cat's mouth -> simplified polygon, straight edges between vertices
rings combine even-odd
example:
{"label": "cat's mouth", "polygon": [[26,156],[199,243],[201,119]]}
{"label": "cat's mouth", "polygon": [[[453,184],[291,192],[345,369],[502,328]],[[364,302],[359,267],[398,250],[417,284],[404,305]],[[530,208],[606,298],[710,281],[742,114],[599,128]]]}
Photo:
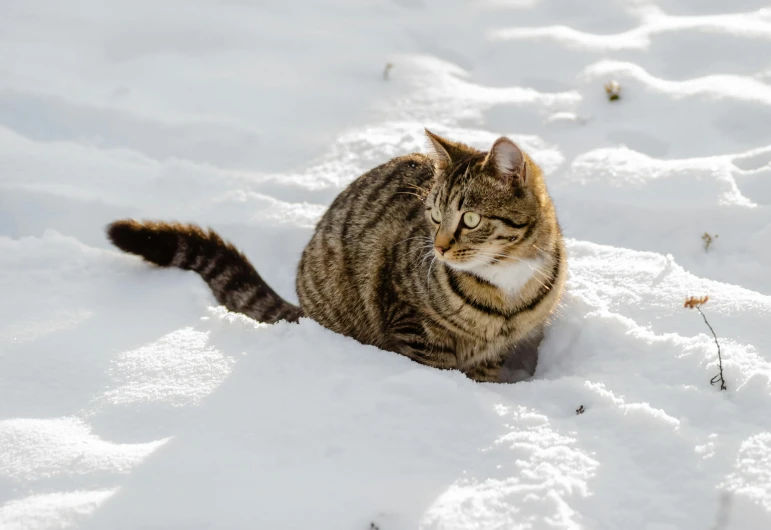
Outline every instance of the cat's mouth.
{"label": "cat's mouth", "polygon": [[435,250],[436,259],[458,270],[470,270],[482,265],[486,265],[490,263],[486,260],[475,252],[465,251],[458,253],[452,251],[441,254]]}

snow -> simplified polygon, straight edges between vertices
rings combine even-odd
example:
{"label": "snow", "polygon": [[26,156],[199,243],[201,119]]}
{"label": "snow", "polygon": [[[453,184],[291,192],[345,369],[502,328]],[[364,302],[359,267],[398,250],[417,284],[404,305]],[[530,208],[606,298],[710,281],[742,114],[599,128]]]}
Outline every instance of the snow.
{"label": "snow", "polygon": [[[0,529],[226,528],[405,529],[533,529],[758,530],[771,528],[771,258],[771,12],[762,1],[437,0],[261,2],[244,0],[74,1],[63,3],[7,0],[0,5],[0,463]],[[178,219],[211,226],[241,247],[272,286],[293,301],[295,265],[315,223],[330,202],[357,175],[394,156],[427,148],[422,127],[485,149],[502,133],[516,141],[543,166],[567,236],[570,268],[567,294],[542,346],[535,379],[512,385],[476,384],[457,372],[438,371],[332,333],[313,323],[262,325],[218,308],[203,282],[188,272],[152,269],[108,246],[102,227],[118,217]],[[708,384],[718,370],[715,343],[699,314],[681,307],[689,295],[711,296],[703,310],[719,336],[728,391]],[[609,103],[602,86],[613,79],[621,85],[621,100]],[[701,235],[720,235],[705,252]]]}

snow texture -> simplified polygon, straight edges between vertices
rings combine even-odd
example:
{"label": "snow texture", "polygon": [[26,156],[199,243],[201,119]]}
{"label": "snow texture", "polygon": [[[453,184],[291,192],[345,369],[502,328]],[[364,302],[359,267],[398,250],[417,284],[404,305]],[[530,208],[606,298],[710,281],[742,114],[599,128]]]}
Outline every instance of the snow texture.
{"label": "snow texture", "polygon": [[[74,0],[63,2],[4,0],[0,5],[0,526],[4,530],[169,528],[363,530],[463,529],[762,530],[771,528],[771,10],[764,1],[668,0],[342,0],[267,2],[252,0]],[[187,220],[211,226],[241,247],[272,286],[293,301],[295,267],[316,221],[337,194],[357,175],[397,155],[427,149],[422,127],[485,149],[501,134],[513,138],[543,166],[568,240],[571,279],[558,316],[546,335],[535,379],[512,385],[476,384],[459,373],[432,369],[328,331],[311,321],[265,326],[217,308],[205,285],[192,273],[152,268],[109,247],[103,233],[106,222],[123,217]],[[711,296],[703,310],[720,338],[728,391],[709,385],[718,368],[715,343],[698,312],[681,307],[688,295]],[[602,85],[614,79],[621,85],[621,100],[609,102]],[[703,233],[720,235],[705,251]]]}

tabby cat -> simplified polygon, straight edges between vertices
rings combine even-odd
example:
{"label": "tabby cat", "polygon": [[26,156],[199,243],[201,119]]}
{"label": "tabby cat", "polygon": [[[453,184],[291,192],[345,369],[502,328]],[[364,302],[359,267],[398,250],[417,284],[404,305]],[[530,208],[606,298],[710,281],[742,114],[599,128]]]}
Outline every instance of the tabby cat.
{"label": "tabby cat", "polygon": [[156,265],[195,271],[207,282],[219,303],[262,322],[295,321],[305,315],[329,329],[433,367],[460,370],[476,381],[516,381],[534,374],[543,329],[558,303],[566,278],[565,248],[553,204],[546,190],[541,169],[509,139],[500,137],[486,153],[425,131],[434,149],[430,155],[414,154],[395,158],[358,178],[336,198],[321,220],[303,253],[296,278],[299,307],[284,300],[268,286],[242,254],[212,231],[185,224],[121,220],[108,225],[108,236],[115,245]]}

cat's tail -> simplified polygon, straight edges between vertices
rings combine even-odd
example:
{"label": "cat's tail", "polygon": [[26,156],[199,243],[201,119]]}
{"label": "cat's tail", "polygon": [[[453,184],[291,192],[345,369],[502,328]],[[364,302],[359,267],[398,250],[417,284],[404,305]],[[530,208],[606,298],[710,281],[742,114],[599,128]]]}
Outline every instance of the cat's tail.
{"label": "cat's tail", "polygon": [[130,219],[114,221],[107,228],[107,235],[114,245],[126,252],[140,256],[145,260],[160,267],[175,267],[196,272],[206,281],[218,302],[232,311],[241,313],[261,322],[272,323],[281,320],[296,322],[303,314],[301,309],[285,300],[269,287],[242,253],[211,230],[204,230],[196,225],[147,221],[141,222]]}

